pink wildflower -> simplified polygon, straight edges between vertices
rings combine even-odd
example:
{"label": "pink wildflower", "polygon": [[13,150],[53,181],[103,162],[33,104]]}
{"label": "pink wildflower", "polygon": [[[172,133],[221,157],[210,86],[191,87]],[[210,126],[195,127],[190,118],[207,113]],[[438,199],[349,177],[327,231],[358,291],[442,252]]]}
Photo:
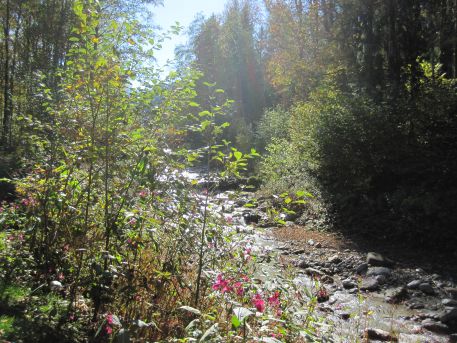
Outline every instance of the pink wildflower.
{"label": "pink wildflower", "polygon": [[147,197],[148,193],[148,191],[146,190],[141,190],[138,194],[140,198],[144,198]]}
{"label": "pink wildflower", "polygon": [[253,304],[259,312],[263,312],[265,309],[265,304],[264,300],[263,300],[261,295],[257,293],[252,299],[252,302]]}
{"label": "pink wildflower", "polygon": [[135,225],[137,221],[136,218],[132,217],[129,221],[128,224],[132,226],[133,226]]}
{"label": "pink wildflower", "polygon": [[222,274],[219,274],[217,277],[216,282],[212,285],[213,290],[218,290],[222,293],[229,292],[231,292],[233,288],[229,285],[229,280],[225,279],[224,279]]}
{"label": "pink wildflower", "polygon": [[107,335],[111,335],[113,330],[112,330],[111,326],[107,325],[105,327],[105,331]]}
{"label": "pink wildflower", "polygon": [[273,295],[268,298],[268,302],[270,306],[275,307],[279,307],[280,305],[280,301],[279,299],[280,293],[279,291],[275,291]]}
{"label": "pink wildflower", "polygon": [[106,321],[108,325],[112,325],[113,323],[113,318],[112,314],[107,314],[106,319]]}
{"label": "pink wildflower", "polygon": [[242,296],[244,294],[244,290],[243,285],[241,282],[236,282],[233,286],[236,292],[236,293],[238,296]]}

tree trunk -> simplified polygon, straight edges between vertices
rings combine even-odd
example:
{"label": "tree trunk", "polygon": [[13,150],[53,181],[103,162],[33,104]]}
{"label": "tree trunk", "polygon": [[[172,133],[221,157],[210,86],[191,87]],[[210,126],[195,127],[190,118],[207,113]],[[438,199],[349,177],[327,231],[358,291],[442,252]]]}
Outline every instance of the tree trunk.
{"label": "tree trunk", "polygon": [[6,5],[4,22],[3,26],[4,30],[5,43],[4,48],[4,74],[3,78],[4,88],[4,103],[3,114],[2,127],[1,144],[4,149],[7,149],[9,146],[9,137],[12,115],[12,92],[10,88],[11,84],[10,79],[10,24],[10,0],[6,0]]}

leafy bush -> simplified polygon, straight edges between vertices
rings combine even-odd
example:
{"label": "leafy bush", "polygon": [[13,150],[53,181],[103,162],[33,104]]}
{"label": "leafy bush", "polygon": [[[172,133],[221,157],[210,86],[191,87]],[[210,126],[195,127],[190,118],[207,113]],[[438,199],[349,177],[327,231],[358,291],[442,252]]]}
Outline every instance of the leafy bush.
{"label": "leafy bush", "polygon": [[256,134],[257,142],[260,148],[264,148],[272,142],[274,138],[285,139],[289,138],[289,121],[290,115],[287,110],[279,106],[266,110],[264,114],[258,124]]}
{"label": "leafy bush", "polygon": [[407,86],[402,94],[380,101],[363,94],[345,92],[329,84],[316,91],[308,101],[291,108],[290,140],[276,141],[267,148],[268,154],[263,160],[261,171],[265,181],[265,187],[273,192],[286,191],[298,184],[302,187],[310,186],[307,181],[310,175],[315,175],[318,187],[324,199],[332,204],[334,209],[346,226],[358,226],[369,232],[379,232],[392,236],[414,236],[417,243],[438,241],[452,248],[451,241],[455,239],[452,228],[457,222],[457,218],[453,211],[455,207],[457,160],[457,93],[454,81],[446,80],[444,76],[432,79],[428,64],[423,63],[424,75],[415,89]]}

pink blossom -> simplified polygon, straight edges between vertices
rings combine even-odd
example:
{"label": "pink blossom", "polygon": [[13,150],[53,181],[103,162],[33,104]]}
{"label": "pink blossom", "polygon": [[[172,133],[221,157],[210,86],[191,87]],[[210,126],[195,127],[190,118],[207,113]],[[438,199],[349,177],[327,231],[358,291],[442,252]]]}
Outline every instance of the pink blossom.
{"label": "pink blossom", "polygon": [[232,216],[229,216],[225,217],[226,221],[228,224],[232,224],[233,222],[233,217]]}
{"label": "pink blossom", "polygon": [[243,285],[241,282],[236,282],[233,286],[234,290],[235,288],[236,293],[238,296],[242,296],[244,294],[244,290]]}
{"label": "pink blossom", "polygon": [[222,292],[220,293],[230,292],[234,289],[229,285],[229,280],[225,279],[224,279],[222,274],[219,274],[217,277],[216,282],[212,285],[213,290],[218,290]]}
{"label": "pink blossom", "polygon": [[113,323],[113,315],[111,314],[107,314],[106,319],[107,324],[112,325]]}
{"label": "pink blossom", "polygon": [[248,276],[244,275],[240,277],[242,278],[241,279],[246,282],[249,282],[250,280],[250,278]]}
{"label": "pink blossom", "polygon": [[259,312],[263,312],[265,309],[265,304],[264,300],[263,300],[261,295],[257,293],[252,299],[252,302],[253,304]]}
{"label": "pink blossom", "polygon": [[105,327],[105,331],[107,335],[111,335],[113,330],[112,330],[111,326],[107,325]]}
{"label": "pink blossom", "polygon": [[140,198],[144,198],[147,197],[148,193],[148,191],[146,190],[141,190],[138,194]]}
{"label": "pink blossom", "polygon": [[128,224],[132,226],[133,226],[135,225],[137,221],[136,218],[132,217],[129,221]]}
{"label": "pink blossom", "polygon": [[273,295],[268,298],[268,302],[270,306],[275,307],[279,307],[280,305],[280,301],[279,299],[280,293],[279,291],[275,291]]}

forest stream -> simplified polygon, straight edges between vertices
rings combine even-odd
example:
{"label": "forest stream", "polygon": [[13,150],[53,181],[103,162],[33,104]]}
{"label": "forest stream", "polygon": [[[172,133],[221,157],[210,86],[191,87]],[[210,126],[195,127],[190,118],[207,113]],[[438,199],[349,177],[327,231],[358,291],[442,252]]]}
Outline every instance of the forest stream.
{"label": "forest stream", "polygon": [[[389,259],[377,253],[364,253],[346,247],[336,235],[323,232],[309,231],[304,227],[289,222],[281,228],[273,225],[257,225],[266,215],[261,204],[256,208],[246,208],[241,204],[249,202],[255,193],[234,191],[216,192],[210,199],[209,210],[231,219],[232,229],[238,231],[238,238],[250,246],[257,262],[253,279],[265,288],[272,290],[278,287],[295,287],[305,289],[312,293],[318,291],[318,287],[326,292],[319,297],[316,309],[319,316],[326,319],[324,323],[320,323],[322,331],[328,333],[329,341],[338,342],[357,342],[363,337],[370,342],[403,342],[407,343],[428,342],[455,342],[455,328],[450,328],[447,324],[457,315],[457,289],[452,277],[446,279],[440,275],[427,273],[422,268],[412,268]],[[188,173],[189,178],[199,178],[198,174]]]}

